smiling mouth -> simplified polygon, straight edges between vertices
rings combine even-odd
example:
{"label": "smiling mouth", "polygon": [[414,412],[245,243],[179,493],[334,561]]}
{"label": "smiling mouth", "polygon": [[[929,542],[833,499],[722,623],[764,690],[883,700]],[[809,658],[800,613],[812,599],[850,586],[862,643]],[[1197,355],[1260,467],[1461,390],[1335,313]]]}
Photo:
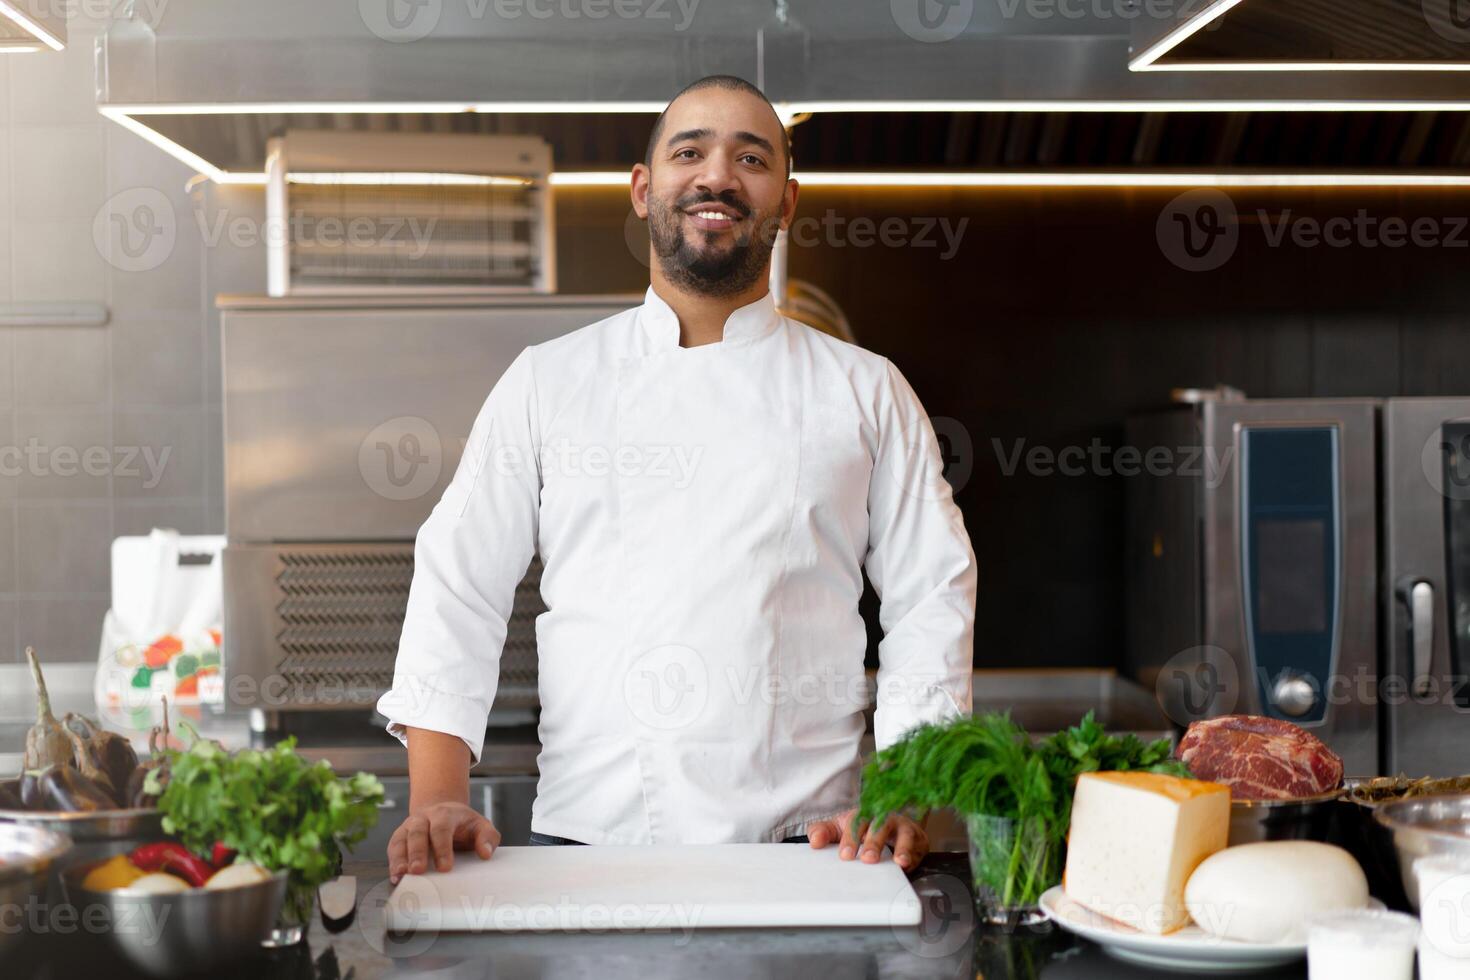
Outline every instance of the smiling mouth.
{"label": "smiling mouth", "polygon": [[684,214],[690,219],[695,226],[703,230],[714,231],[729,229],[742,220],[743,216],[737,213],[728,206],[709,203],[694,206],[685,210]]}

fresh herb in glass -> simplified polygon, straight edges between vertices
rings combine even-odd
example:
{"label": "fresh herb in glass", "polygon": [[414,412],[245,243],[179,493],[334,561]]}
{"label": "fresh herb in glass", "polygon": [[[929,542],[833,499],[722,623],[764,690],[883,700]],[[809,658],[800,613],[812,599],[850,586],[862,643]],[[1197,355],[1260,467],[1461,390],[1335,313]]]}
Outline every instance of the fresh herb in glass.
{"label": "fresh herb in glass", "polygon": [[1174,758],[1168,738],[1146,743],[1135,736],[1108,734],[1090,713],[1077,725],[1037,743],[1004,712],[960,717],[941,724],[919,726],[870,759],[864,770],[858,819],[880,822],[888,814],[911,809],[919,819],[931,809],[951,808],[965,818],[971,834],[972,869],[978,900],[1005,910],[1034,907],[1043,892],[1060,881],[1075,784],[1080,773],[1096,771],[1146,771],[1189,778],[1188,770]]}

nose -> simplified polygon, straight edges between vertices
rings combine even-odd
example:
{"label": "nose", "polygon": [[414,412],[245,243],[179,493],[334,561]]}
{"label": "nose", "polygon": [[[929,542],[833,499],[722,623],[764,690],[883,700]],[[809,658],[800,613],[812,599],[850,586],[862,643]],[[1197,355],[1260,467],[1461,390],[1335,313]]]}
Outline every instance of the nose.
{"label": "nose", "polygon": [[726,153],[717,152],[706,155],[704,165],[696,176],[695,187],[716,197],[721,197],[725,191],[738,191],[740,185],[733,162]]}

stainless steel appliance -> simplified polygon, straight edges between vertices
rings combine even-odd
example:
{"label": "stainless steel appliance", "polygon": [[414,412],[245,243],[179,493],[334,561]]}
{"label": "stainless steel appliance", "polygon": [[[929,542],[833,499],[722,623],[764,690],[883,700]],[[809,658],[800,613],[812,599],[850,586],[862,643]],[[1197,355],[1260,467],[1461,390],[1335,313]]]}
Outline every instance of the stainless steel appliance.
{"label": "stainless steel appliance", "polygon": [[1439,776],[1461,775],[1470,770],[1470,621],[1470,398],[1398,398],[1385,401],[1382,414],[1383,582],[1385,677],[1380,693],[1384,725],[1384,772]]}
{"label": "stainless steel appliance", "polygon": [[1166,711],[1176,723],[1232,712],[1271,715],[1310,729],[1341,755],[1350,774],[1376,772],[1378,765],[1378,720],[1373,688],[1377,675],[1376,401],[1370,400],[1250,400],[1227,395],[1129,419],[1126,442],[1138,451],[1138,475],[1129,478],[1125,554],[1127,577],[1126,670],[1157,692]]}
{"label": "stainless steel appliance", "polygon": [[[423,298],[363,297],[277,299],[222,297],[226,520],[228,544],[224,553],[224,669],[227,696],[233,706],[250,704],[255,727],[274,730],[282,712],[369,707],[389,685],[413,566],[413,538],[454,473],[472,422],[501,373],[524,348],[594,322],[641,302],[639,296],[476,297]],[[534,620],[541,610],[538,562],[520,586],[501,662],[501,685],[493,718],[536,706]]]}

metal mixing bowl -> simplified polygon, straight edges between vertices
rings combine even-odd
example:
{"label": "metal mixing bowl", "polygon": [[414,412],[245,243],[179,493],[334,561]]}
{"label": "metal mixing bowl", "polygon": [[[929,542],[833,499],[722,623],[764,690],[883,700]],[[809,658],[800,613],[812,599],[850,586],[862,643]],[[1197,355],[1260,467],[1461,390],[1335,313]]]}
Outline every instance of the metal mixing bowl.
{"label": "metal mixing bowl", "polygon": [[115,891],[92,891],[81,886],[86,874],[101,861],[70,866],[61,875],[68,901],[78,909],[80,921],[86,922],[88,915],[101,922],[100,932],[109,946],[141,971],[153,976],[168,977],[207,972],[258,953],[262,942],[275,926],[285,898],[288,873],[282,870],[259,884],[212,890],[197,888],[184,892],[160,895],[144,895]]}
{"label": "metal mixing bowl", "polygon": [[1375,809],[1374,818],[1390,835],[1397,857],[1400,876],[1411,907],[1418,911],[1418,896],[1413,867],[1415,859],[1435,855],[1451,855],[1470,861],[1470,794],[1418,797],[1381,805]]}
{"label": "metal mixing bowl", "polygon": [[[0,823],[0,909],[21,909],[22,923],[29,917],[25,910],[31,902],[45,902],[48,881],[52,865],[72,848],[72,842],[66,835],[42,828],[15,824]],[[0,957],[23,935],[23,930],[0,929]]]}
{"label": "metal mixing bowl", "polygon": [[59,868],[127,852],[139,844],[163,838],[162,812],[153,808],[141,809],[133,808],[88,812],[0,810],[0,825],[20,825],[65,834],[75,845],[58,864]]}
{"label": "metal mixing bowl", "polygon": [[1232,800],[1229,839],[1229,846],[1267,841],[1286,840],[1306,840],[1324,842],[1328,840],[1334,814],[1344,790],[1340,789],[1317,795],[1287,800]]}

